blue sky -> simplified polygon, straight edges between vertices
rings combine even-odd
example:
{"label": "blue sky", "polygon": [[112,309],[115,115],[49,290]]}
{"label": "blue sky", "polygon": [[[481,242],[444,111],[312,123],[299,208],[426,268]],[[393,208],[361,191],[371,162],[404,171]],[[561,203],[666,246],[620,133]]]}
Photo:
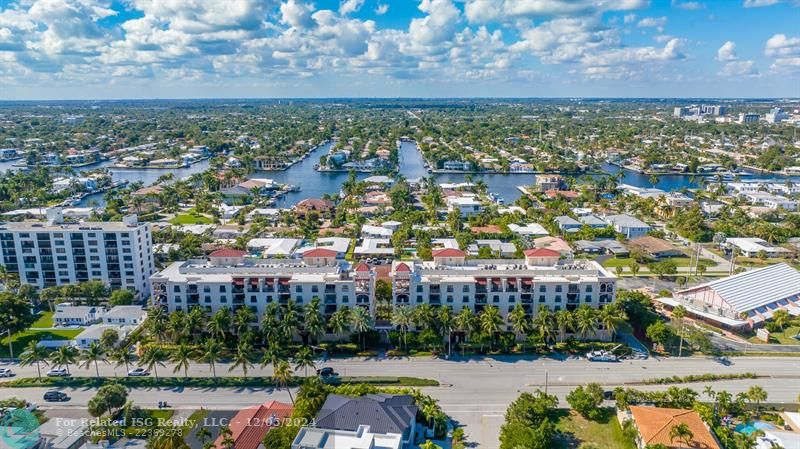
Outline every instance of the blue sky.
{"label": "blue sky", "polygon": [[165,98],[216,97],[484,97],[488,96],[701,97],[800,97],[800,0],[231,0],[0,0],[0,99]]}

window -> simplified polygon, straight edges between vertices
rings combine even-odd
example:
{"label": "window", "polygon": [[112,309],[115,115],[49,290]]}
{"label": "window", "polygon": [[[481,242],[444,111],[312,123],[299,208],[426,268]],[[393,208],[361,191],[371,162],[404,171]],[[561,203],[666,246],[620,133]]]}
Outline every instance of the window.
{"label": "window", "polygon": [[453,297],[452,295],[448,295],[446,301],[449,303],[453,303]]}
{"label": "window", "polygon": [[561,300],[561,295],[556,295],[555,297],[555,301],[556,303],[560,303],[562,299]]}
{"label": "window", "polygon": [[589,303],[590,302],[592,301],[592,296],[587,294],[586,296],[585,294],[585,302]]}
{"label": "window", "polygon": [[311,290],[312,293],[318,293],[319,289],[317,285],[312,285]]}
{"label": "window", "polygon": [[546,293],[547,289],[545,285],[540,285],[539,290],[542,293]]}
{"label": "window", "polygon": [[562,286],[560,285],[556,285],[555,290],[557,293],[562,292]]}
{"label": "window", "polygon": [[422,303],[423,301],[423,297],[421,295],[417,295],[416,300],[417,303]]}
{"label": "window", "polygon": [[516,300],[515,295],[510,295],[509,297],[509,301],[510,303],[514,303]]}
{"label": "window", "polygon": [[463,296],[462,298],[462,302],[464,303],[468,303],[469,301],[469,296]]}
{"label": "window", "polygon": [[220,285],[219,288],[219,292],[222,293],[226,292],[226,286],[224,285]]}
{"label": "window", "polygon": [[349,286],[347,285],[342,285],[341,287],[341,291],[346,292],[350,291],[349,290]]}
{"label": "window", "polygon": [[342,297],[342,301],[343,303],[347,303],[349,302],[349,298],[348,295],[343,295]]}
{"label": "window", "polygon": [[539,303],[545,303],[546,301],[545,295],[540,295],[539,298]]}
{"label": "window", "polygon": [[421,285],[417,285],[416,288],[416,292],[419,292],[417,293],[423,292],[423,286]]}
{"label": "window", "polygon": [[494,303],[498,303],[500,302],[499,295],[494,295],[493,297],[493,301]]}
{"label": "window", "polygon": [[227,297],[225,295],[221,295],[223,296],[220,296],[220,303],[227,303]]}
{"label": "window", "polygon": [[585,291],[588,293],[591,293],[593,291],[593,287],[592,285],[588,285],[585,287]]}
{"label": "window", "polygon": [[462,292],[467,293],[470,291],[470,287],[468,285],[464,285],[462,288]]}
{"label": "window", "polygon": [[454,291],[454,287],[452,285],[448,285],[446,288],[446,290],[448,293],[452,293]]}
{"label": "window", "polygon": [[302,286],[298,285],[295,288],[295,292],[298,293],[302,293],[303,289]]}
{"label": "window", "polygon": [[177,293],[182,291],[181,290],[181,289],[179,285],[174,285],[173,287],[173,291]]}
{"label": "window", "polygon": [[203,287],[203,292],[206,293],[210,293],[211,289],[210,286],[206,285],[204,286]]}

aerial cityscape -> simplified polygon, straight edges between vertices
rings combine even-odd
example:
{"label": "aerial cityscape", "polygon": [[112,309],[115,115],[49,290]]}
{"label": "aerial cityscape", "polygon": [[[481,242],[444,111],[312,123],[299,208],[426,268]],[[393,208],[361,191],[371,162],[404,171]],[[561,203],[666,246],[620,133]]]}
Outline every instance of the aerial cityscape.
{"label": "aerial cityscape", "polygon": [[0,3],[0,449],[800,449],[800,3],[794,0],[397,0],[13,0]]}

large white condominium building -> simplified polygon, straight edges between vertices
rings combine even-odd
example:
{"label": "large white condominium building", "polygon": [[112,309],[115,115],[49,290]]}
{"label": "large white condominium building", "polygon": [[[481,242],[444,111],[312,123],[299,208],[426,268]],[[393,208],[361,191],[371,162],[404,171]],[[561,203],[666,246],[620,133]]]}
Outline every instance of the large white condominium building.
{"label": "large white condominium building", "polygon": [[433,252],[433,261],[423,262],[394,262],[391,271],[393,283],[393,300],[395,304],[415,306],[423,304],[451,306],[456,313],[466,306],[478,313],[488,306],[496,306],[504,316],[519,303],[531,314],[535,314],[543,304],[553,311],[562,310],[573,310],[584,304],[594,307],[599,307],[614,302],[616,289],[616,276],[594,261],[577,260],[568,262],[560,259],[559,252],[544,248],[525,250],[525,259],[515,260],[466,260],[464,252],[457,249],[444,249]]}
{"label": "large white condominium building", "polygon": [[149,278],[154,271],[150,224],[139,223],[135,215],[125,216],[122,222],[91,222],[65,223],[60,209],[54,208],[47,211],[47,222],[0,222],[0,245],[2,252],[0,262],[9,273],[18,273],[20,282],[30,284],[40,288],[96,280],[102,281],[114,289],[126,288],[143,298],[149,296]]}
{"label": "large white condominium building", "polygon": [[167,307],[169,311],[186,310],[198,306],[210,312],[226,307],[230,309],[250,307],[260,318],[270,303],[285,304],[291,300],[298,305],[308,304],[314,297],[319,299],[324,314],[330,315],[340,308],[362,306],[373,312],[375,276],[366,264],[360,264],[352,269],[348,263],[337,259],[337,252],[323,247],[304,252],[302,259],[260,259],[248,258],[246,252],[232,249],[222,249],[211,253],[208,259],[194,260],[173,263],[150,278],[155,303]]}

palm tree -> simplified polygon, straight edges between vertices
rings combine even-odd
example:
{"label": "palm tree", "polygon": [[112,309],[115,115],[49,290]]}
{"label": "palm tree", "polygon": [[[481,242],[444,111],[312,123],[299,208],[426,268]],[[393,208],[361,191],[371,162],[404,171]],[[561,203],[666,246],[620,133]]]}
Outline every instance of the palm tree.
{"label": "palm tree", "polygon": [[350,329],[351,320],[351,316],[350,309],[345,307],[340,309],[333,313],[329,320],[329,325],[333,333],[340,339],[342,335]]}
{"label": "palm tree", "polygon": [[38,345],[36,341],[30,341],[26,346],[24,351],[20,355],[20,366],[28,366],[36,363],[38,378],[41,379],[41,363],[47,364],[48,350],[44,347]]}
{"label": "palm tree", "polygon": [[533,326],[546,345],[548,345],[552,341],[556,326],[554,314],[546,305],[541,305],[536,316],[533,321]]}
{"label": "palm tree", "polygon": [[589,333],[593,333],[597,328],[596,311],[587,305],[584,305],[579,307],[575,313],[575,329],[580,333],[582,341],[585,341]]}
{"label": "palm tree", "polygon": [[210,431],[206,426],[199,426],[198,429],[195,434],[196,438],[204,444],[211,439],[212,435]]}
{"label": "palm tree", "polygon": [[231,326],[231,313],[229,308],[225,307],[217,310],[210,318],[208,324],[208,330],[212,336],[221,340],[224,341]]}
{"label": "palm tree", "polygon": [[320,308],[320,302],[319,298],[315,297],[304,307],[304,321],[303,326],[304,330],[308,336],[310,343],[316,343],[325,331],[325,321],[324,316]]}
{"label": "palm tree", "polygon": [[172,352],[171,360],[175,365],[173,369],[173,373],[177,373],[179,370],[183,370],[184,374],[184,378],[188,378],[188,369],[195,355],[195,351],[192,347],[185,344],[181,344]]}
{"label": "palm tree", "polygon": [[352,320],[353,328],[358,334],[362,352],[364,349],[363,334],[372,328],[372,319],[367,309],[362,307],[355,307],[352,314]]}
{"label": "palm tree", "polygon": [[60,347],[50,355],[50,360],[53,365],[62,368],[60,367],[66,368],[67,374],[71,374],[69,369],[70,365],[74,365],[78,361],[79,353],[73,346],[65,345]]}
{"label": "palm tree", "polygon": [[163,308],[159,307],[154,307],[148,311],[147,321],[148,331],[155,336],[157,341],[162,344],[166,337],[167,333],[168,316],[165,313]]}
{"label": "palm tree", "polygon": [[527,313],[521,304],[517,304],[514,308],[508,315],[508,319],[510,324],[512,328],[518,336],[526,335],[530,327],[529,317],[528,317]]}
{"label": "palm tree", "polygon": [[[455,328],[465,336],[464,340],[465,340],[468,339],[475,327],[476,319],[472,309],[468,307],[464,307],[455,317],[454,320]],[[462,356],[464,355],[464,341],[462,340],[461,344]]]}
{"label": "palm tree", "polygon": [[315,367],[314,356],[313,351],[308,346],[304,346],[294,355],[295,370],[299,370],[302,368],[304,371],[304,376],[308,377],[307,376],[307,371],[309,367],[313,368]]}
{"label": "palm tree", "polygon": [[678,321],[679,325],[679,330],[678,334],[679,338],[679,357],[683,356],[682,355],[683,337],[684,319],[688,312],[684,306],[679,305],[674,308],[672,312],[672,316]]}
{"label": "palm tree", "polygon": [[559,343],[563,342],[563,340],[567,332],[574,330],[574,316],[570,311],[566,310],[560,310],[555,313],[555,319],[559,334]]}
{"label": "palm tree", "polygon": [[248,369],[253,366],[252,359],[253,348],[251,344],[245,340],[239,343],[232,359],[232,363],[228,371],[232,371],[238,367],[242,368],[244,374],[244,378],[247,378]]}
{"label": "palm tree", "polygon": [[399,327],[401,335],[403,338],[403,345],[407,350],[407,332],[413,321],[413,310],[408,306],[405,305],[394,308],[391,319],[393,325]]}
{"label": "palm tree", "polygon": [[157,370],[158,366],[165,367],[164,363],[167,359],[167,354],[159,347],[149,347],[143,354],[140,360],[141,363],[144,364],[148,371],[152,371],[156,379],[158,379],[158,374]]}
{"label": "palm tree", "polygon": [[607,305],[601,309],[598,315],[598,319],[603,328],[610,332],[610,336],[612,343],[614,340],[619,323],[625,320],[625,313],[615,305]]}
{"label": "palm tree", "polygon": [[291,367],[287,361],[280,361],[277,366],[274,367],[273,374],[273,379],[275,383],[278,388],[286,388],[288,394],[293,405],[294,402],[289,386],[292,381],[293,377],[293,373]]}
{"label": "palm tree", "polygon": [[768,393],[760,386],[756,385],[749,388],[746,393],[747,398],[752,401],[756,403],[757,407],[757,413],[760,413],[760,403],[768,398]]}
{"label": "palm tree", "polygon": [[670,441],[671,443],[676,440],[684,444],[688,447],[694,436],[694,435],[687,423],[680,423],[672,426],[669,433]]}
{"label": "palm tree", "polygon": [[414,309],[413,314],[413,320],[416,325],[420,327],[432,327],[435,317],[434,312],[432,308],[429,304],[422,304]]}
{"label": "palm tree", "polygon": [[99,369],[98,362],[102,360],[105,362],[104,357],[105,353],[103,347],[97,342],[92,342],[89,346],[81,355],[83,362],[80,366],[85,369],[88,369],[90,365],[94,364],[96,372],[96,378],[99,378]]}
{"label": "palm tree", "polygon": [[495,338],[495,334],[500,331],[500,328],[503,323],[503,318],[500,316],[498,308],[493,306],[487,306],[481,313],[479,317],[480,330],[490,337],[490,352],[493,348],[493,343]]}
{"label": "palm tree", "polygon": [[134,360],[134,354],[131,352],[129,347],[120,347],[120,348],[113,349],[109,355],[109,359],[115,363],[115,367],[119,367],[124,365],[126,373],[129,371],[129,366]]}
{"label": "palm tree", "polygon": [[440,308],[437,315],[438,323],[443,338],[446,337],[448,346],[448,359],[451,354],[451,333],[453,325],[453,320],[452,310],[449,306],[445,306]]}
{"label": "palm tree", "polygon": [[256,317],[253,311],[248,307],[241,307],[236,310],[233,319],[233,326],[235,330],[237,338],[239,337],[247,331],[250,327],[252,322],[256,320]]}
{"label": "palm tree", "polygon": [[208,363],[214,379],[216,379],[216,364],[221,361],[223,353],[223,346],[219,342],[219,341],[213,338],[208,338],[200,351],[199,358],[200,361]]}

